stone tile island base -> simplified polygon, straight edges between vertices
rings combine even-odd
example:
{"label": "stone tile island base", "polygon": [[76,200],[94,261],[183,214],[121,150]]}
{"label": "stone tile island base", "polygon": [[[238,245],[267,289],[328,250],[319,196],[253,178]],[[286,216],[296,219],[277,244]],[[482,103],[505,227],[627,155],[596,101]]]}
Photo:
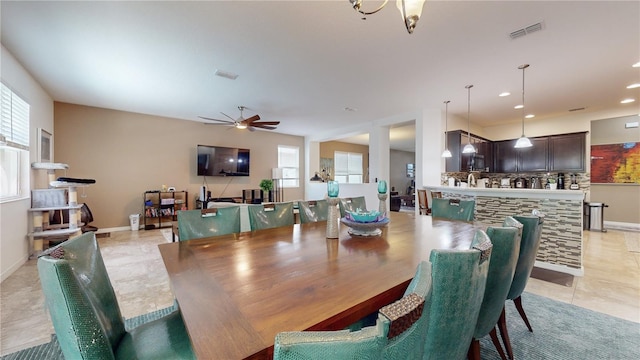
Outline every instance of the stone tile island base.
{"label": "stone tile island base", "polygon": [[530,215],[534,209],[545,215],[540,247],[536,259],[536,266],[542,268],[579,276],[583,276],[582,257],[582,232],[584,191],[578,190],[507,189],[475,188],[465,188],[441,186],[428,186],[426,190],[441,192],[444,198],[472,199],[476,201],[475,214],[475,220],[490,226],[500,226],[504,218],[511,215]]}

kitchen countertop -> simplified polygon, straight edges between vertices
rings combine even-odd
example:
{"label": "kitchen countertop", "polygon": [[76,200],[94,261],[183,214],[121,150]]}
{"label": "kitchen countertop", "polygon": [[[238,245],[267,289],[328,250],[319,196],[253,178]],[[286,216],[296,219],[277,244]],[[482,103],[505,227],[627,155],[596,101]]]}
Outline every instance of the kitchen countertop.
{"label": "kitchen countertop", "polygon": [[485,188],[469,187],[465,188],[461,187],[437,186],[425,186],[426,189],[432,191],[437,191],[481,196],[496,197],[523,198],[534,198],[557,199],[576,200],[583,201],[585,196],[585,191],[581,190],[561,190],[539,189],[509,188]]}

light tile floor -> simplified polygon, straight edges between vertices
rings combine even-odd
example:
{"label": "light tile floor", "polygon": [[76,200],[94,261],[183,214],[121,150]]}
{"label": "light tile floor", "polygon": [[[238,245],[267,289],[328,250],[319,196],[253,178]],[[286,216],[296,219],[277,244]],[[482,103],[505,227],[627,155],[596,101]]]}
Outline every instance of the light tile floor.
{"label": "light tile floor", "polygon": [[[640,252],[629,252],[626,242],[640,246],[640,233],[610,230],[606,233],[584,231],[584,276],[574,278],[563,276],[553,281],[570,285],[568,286],[532,278],[528,283],[526,291],[614,316],[640,323]],[[100,238],[99,241],[104,260],[124,317],[128,318],[173,305],[173,299],[167,274],[158,249],[156,245],[166,242],[170,235],[169,229],[132,232],[128,231],[110,233],[110,237]],[[0,356],[22,349],[50,341],[50,336],[54,331],[44,304],[44,300],[38,278],[35,260],[30,260],[0,285]],[[542,272],[545,277],[550,274]]]}

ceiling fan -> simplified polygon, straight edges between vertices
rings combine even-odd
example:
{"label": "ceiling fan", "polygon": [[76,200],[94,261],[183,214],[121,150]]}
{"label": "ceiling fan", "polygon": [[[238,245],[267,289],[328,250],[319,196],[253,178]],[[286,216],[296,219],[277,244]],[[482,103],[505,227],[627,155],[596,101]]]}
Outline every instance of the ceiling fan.
{"label": "ceiling fan", "polygon": [[240,117],[234,119],[230,116],[226,114],[221,112],[225,116],[231,120],[224,120],[199,116],[200,118],[211,121],[216,121],[220,123],[205,122],[205,124],[210,125],[215,125],[232,126],[238,129],[247,129],[250,131],[255,131],[255,128],[270,130],[274,130],[281,121],[266,121],[258,122],[260,119],[259,115],[255,115],[245,119],[243,116],[243,111],[247,108],[243,106],[237,106],[240,111]]}

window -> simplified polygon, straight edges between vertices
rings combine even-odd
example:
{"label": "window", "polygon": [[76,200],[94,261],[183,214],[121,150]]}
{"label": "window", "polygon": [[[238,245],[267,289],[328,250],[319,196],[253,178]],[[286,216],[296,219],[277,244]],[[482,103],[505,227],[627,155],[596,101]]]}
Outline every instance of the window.
{"label": "window", "polygon": [[1,87],[0,112],[0,201],[2,202],[24,198],[28,197],[29,187],[29,105],[2,82]]}
{"label": "window", "polygon": [[363,183],[363,162],[361,153],[352,153],[336,151],[334,154],[334,164],[335,170],[334,179],[340,183]]}
{"label": "window", "polygon": [[278,168],[282,169],[282,186],[290,188],[299,187],[299,147],[279,145],[278,148]]}

